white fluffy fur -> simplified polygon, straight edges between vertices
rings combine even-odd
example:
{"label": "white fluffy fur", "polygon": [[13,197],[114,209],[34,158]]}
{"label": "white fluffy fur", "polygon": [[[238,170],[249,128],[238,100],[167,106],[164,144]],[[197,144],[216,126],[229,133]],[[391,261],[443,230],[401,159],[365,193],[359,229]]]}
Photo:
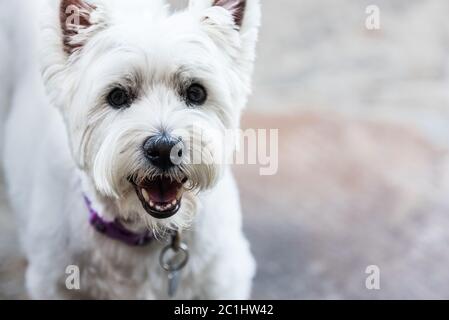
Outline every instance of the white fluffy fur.
{"label": "white fluffy fur", "polygon": [[[128,227],[139,231],[149,227],[159,234],[170,227],[180,229],[191,250],[191,260],[183,274],[181,287],[176,298],[248,298],[255,265],[242,231],[239,196],[229,167],[210,164],[198,166],[182,164],[190,179],[192,189],[185,194],[182,209],[174,217],[166,220],[155,220],[146,213],[127,179],[130,174],[140,178],[154,174],[154,170],[143,161],[139,148],[146,137],[162,129],[193,140],[191,127],[193,123],[205,133],[239,127],[239,118],[248,97],[260,16],[258,0],[249,1],[241,31],[236,31],[231,14],[223,8],[209,6],[211,1],[196,1],[186,10],[171,14],[162,0],[92,0],[97,9],[91,15],[92,27],[79,33],[72,41],[83,44],[82,49],[70,55],[64,54],[58,17],[59,0],[22,1],[18,1],[19,24],[15,25],[23,47],[15,54],[20,62],[13,98],[12,110],[6,128],[5,167],[10,197],[19,219],[21,241],[29,262],[26,278],[27,288],[32,298],[129,298],[148,299],[167,298],[166,275],[158,265],[158,256],[164,244],[156,242],[145,248],[132,248],[98,234],[88,225],[88,212],[82,198],[83,191],[93,200],[94,207],[107,219],[119,218],[134,221]],[[196,109],[188,108],[171,87],[174,74],[180,77],[199,79],[208,85],[209,95],[208,104]],[[104,104],[104,93],[109,87],[124,81],[140,84],[142,91],[139,99],[125,112],[117,112]],[[81,291],[69,291],[64,287],[67,265],[79,265],[82,276]],[[213,157],[214,149],[202,148],[193,152],[201,152],[204,157]],[[34,17],[34,13],[46,12],[40,24]],[[221,146],[223,141],[212,141],[213,146]]]}
{"label": "white fluffy fur", "polygon": [[9,48],[11,36],[10,21],[6,18],[11,12],[11,4],[6,0],[0,0],[0,7],[4,8],[0,12],[0,85],[1,83],[0,92],[0,160],[3,153],[3,145],[1,139],[3,140],[5,119],[8,113],[9,107],[9,102],[12,79],[13,78],[11,64],[12,63],[11,56],[12,56],[10,48]]}

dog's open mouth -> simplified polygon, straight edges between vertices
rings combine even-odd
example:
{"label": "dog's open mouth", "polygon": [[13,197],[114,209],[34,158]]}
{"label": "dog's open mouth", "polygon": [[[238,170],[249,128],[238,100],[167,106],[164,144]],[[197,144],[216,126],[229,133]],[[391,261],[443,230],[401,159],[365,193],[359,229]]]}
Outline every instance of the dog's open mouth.
{"label": "dog's open mouth", "polygon": [[187,179],[181,182],[171,179],[168,177],[158,177],[151,180],[146,180],[139,184],[133,183],[138,197],[142,203],[143,207],[147,212],[149,214],[155,218],[160,219],[166,219],[176,214],[179,210],[181,206],[181,203],[184,190],[183,185]]}

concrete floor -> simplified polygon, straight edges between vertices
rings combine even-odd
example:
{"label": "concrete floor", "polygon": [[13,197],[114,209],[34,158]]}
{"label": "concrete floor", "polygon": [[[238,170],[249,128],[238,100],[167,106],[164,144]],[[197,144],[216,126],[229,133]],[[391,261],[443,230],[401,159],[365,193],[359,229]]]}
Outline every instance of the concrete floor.
{"label": "concrete floor", "polygon": [[[367,121],[353,120],[342,116],[317,113],[308,113],[295,118],[249,117],[244,124],[258,128],[280,127],[280,170],[275,177],[259,177],[257,167],[238,167],[236,171],[241,189],[247,232],[258,260],[259,271],[255,282],[254,297],[262,299],[412,299],[449,298],[449,274],[446,267],[449,262],[447,247],[449,239],[448,192],[447,183],[448,171],[446,151],[437,148],[415,131],[408,128]],[[372,291],[365,288],[366,268],[370,265],[379,266],[381,274],[381,289]]]}
{"label": "concrete floor", "polygon": [[24,298],[26,297],[24,287],[24,260],[19,253],[19,246],[17,240],[15,230],[14,219],[11,211],[8,207],[3,185],[0,178],[0,299],[11,299]]}

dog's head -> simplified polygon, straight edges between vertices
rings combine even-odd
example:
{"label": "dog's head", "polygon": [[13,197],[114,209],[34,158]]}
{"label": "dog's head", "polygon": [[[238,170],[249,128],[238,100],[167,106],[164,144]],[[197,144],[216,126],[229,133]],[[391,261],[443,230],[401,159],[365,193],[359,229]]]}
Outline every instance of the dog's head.
{"label": "dog's head", "polygon": [[198,193],[212,188],[220,177],[222,169],[216,156],[228,157],[223,139],[225,130],[238,128],[240,115],[248,96],[260,15],[258,0],[193,0],[184,11],[169,13],[168,6],[161,0],[51,0],[49,14],[44,20],[42,58],[45,83],[49,95],[62,114],[66,124],[71,149],[75,161],[99,196],[115,203],[123,219],[138,219],[153,227],[160,225],[182,227],[188,223],[195,210]]}

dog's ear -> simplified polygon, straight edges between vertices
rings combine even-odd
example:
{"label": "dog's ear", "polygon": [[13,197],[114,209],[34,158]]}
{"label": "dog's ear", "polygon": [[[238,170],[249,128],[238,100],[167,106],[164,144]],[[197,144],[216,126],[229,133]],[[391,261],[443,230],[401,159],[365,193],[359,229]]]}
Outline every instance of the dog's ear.
{"label": "dog's ear", "polygon": [[97,19],[94,19],[94,14],[97,10],[96,6],[84,0],[60,0],[59,16],[61,29],[63,49],[67,54],[71,54],[80,49],[98,28],[102,22]]}
{"label": "dog's ear", "polygon": [[212,9],[218,8],[225,9],[221,12],[227,12],[227,14],[231,16],[233,20],[234,28],[244,32],[251,29],[255,29],[259,28],[261,15],[260,12],[260,0],[190,0],[190,7],[198,10],[202,10],[207,9],[212,7]]}
{"label": "dog's ear", "polygon": [[[252,64],[255,57],[255,50],[258,37],[258,33],[261,17],[260,0],[190,0],[190,9],[200,13],[203,26],[213,40],[228,53],[233,55],[233,58],[238,59],[240,64],[248,63]],[[246,70],[251,71],[252,68],[249,64]]]}
{"label": "dog's ear", "polygon": [[245,13],[246,8],[247,0],[213,0],[212,6],[217,6],[222,7],[225,9],[230,12],[233,18],[235,25],[240,28],[242,26],[243,20]]}

